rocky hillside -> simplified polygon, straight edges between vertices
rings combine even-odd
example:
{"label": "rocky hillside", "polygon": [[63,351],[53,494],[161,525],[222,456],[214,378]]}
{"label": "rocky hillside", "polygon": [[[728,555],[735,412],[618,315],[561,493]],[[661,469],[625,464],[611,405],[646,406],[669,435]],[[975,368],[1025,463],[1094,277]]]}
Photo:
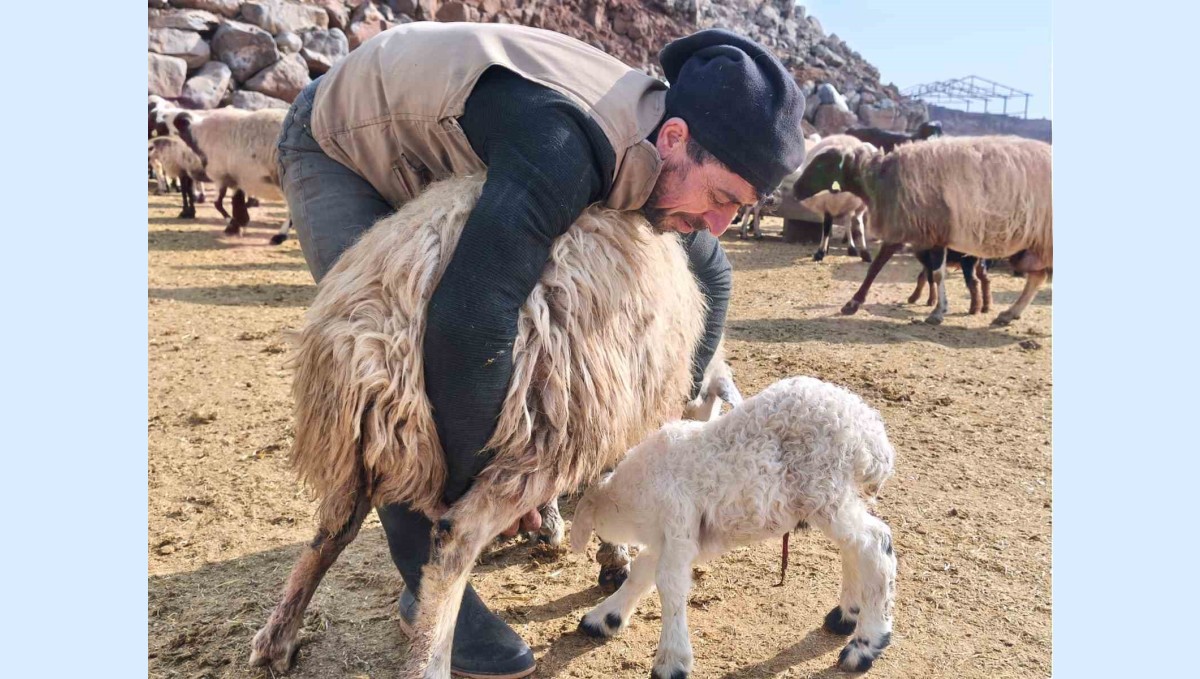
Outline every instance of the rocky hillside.
{"label": "rocky hillside", "polygon": [[243,108],[284,107],[308,84],[364,41],[394,25],[420,20],[516,23],[555,30],[583,40],[648,73],[661,77],[655,55],[666,42],[703,28],[720,27],[744,34],[773,49],[779,58],[792,69],[808,100],[807,118],[815,129],[827,135],[859,124],[910,130],[929,116],[923,104],[905,100],[893,85],[880,83],[878,70],[834,34],[826,34],[819,21],[789,0],[458,0],[385,0],[149,0],[148,91],[176,101],[187,108],[204,109],[230,105]]}

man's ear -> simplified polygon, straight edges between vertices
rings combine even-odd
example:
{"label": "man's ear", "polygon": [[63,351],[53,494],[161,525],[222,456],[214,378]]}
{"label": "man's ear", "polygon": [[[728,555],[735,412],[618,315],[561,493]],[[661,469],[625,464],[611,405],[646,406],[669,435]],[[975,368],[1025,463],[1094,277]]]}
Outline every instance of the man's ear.
{"label": "man's ear", "polygon": [[669,154],[674,153],[676,148],[685,147],[690,135],[690,130],[686,122],[682,118],[672,117],[665,121],[660,127],[656,141],[656,146],[660,156],[665,158]]}

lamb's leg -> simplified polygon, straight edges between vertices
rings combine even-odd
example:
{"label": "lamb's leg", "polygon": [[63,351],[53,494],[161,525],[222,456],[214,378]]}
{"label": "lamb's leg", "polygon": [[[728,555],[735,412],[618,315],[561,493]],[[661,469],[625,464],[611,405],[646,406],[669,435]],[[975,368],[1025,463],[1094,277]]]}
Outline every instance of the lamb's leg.
{"label": "lamb's leg", "polygon": [[[854,672],[865,672],[891,640],[896,564],[890,529],[881,521],[870,514],[862,501],[856,497],[845,501],[832,515],[812,517],[814,523],[839,547],[844,559],[850,560],[857,572],[858,612],[853,637],[840,653],[838,662],[842,669]],[[843,613],[853,613],[853,608],[848,607]],[[844,582],[842,596],[846,598],[846,586]]]}
{"label": "lamb's leg", "polygon": [[878,255],[872,263],[862,284],[851,300],[845,304],[840,312],[844,315],[850,315],[855,313],[866,300],[869,290],[874,280],[887,262],[903,245],[903,243],[885,243],[881,245]]}
{"label": "lamb's leg", "polygon": [[662,630],[652,669],[651,679],[685,679],[692,670],[693,654],[688,633],[686,612],[688,596],[690,590],[692,565],[699,551],[694,539],[668,536],[664,541],[656,573],[656,582],[662,606]]}
{"label": "lamb's leg", "polygon": [[861,587],[858,581],[858,567],[854,552],[843,550],[841,554],[842,558],[842,585],[839,605],[829,611],[824,620],[823,627],[828,632],[843,636],[849,635],[854,632],[861,609]]}
{"label": "lamb's leg", "polygon": [[579,626],[580,632],[588,636],[597,637],[611,637],[626,626],[639,601],[654,586],[656,569],[658,564],[658,553],[653,548],[647,547],[639,552],[630,569],[629,576],[617,591],[582,617]]}
{"label": "lamb's leg", "polygon": [[535,533],[537,542],[548,544],[553,547],[557,547],[561,545],[564,537],[565,525],[558,506],[558,499],[557,497],[540,509],[542,524],[539,530]]}
{"label": "lamb's leg", "polygon": [[981,313],[989,313],[992,300],[990,285],[990,278],[988,270],[988,260],[980,258],[977,267],[977,275],[980,281],[982,302],[981,309]]}
{"label": "lamb's leg", "polygon": [[613,593],[625,582],[630,570],[630,559],[628,549],[625,545],[619,545],[608,543],[602,540],[597,554],[596,561],[601,567],[598,582],[600,589],[607,593]]}
{"label": "lamb's leg", "polygon": [[[460,603],[473,565],[485,546],[528,511],[540,505],[552,488],[546,473],[527,475],[519,482],[503,477],[503,472],[491,473],[486,469],[466,493],[435,523],[430,560],[423,569],[410,650],[401,676],[407,679],[449,679],[453,635]],[[523,489],[516,495],[507,494],[502,490],[513,485]]]}
{"label": "lamb's leg", "polygon": [[981,305],[980,290],[980,286],[979,282],[976,278],[976,270],[978,262],[978,258],[964,254],[961,261],[962,270],[966,286],[970,294],[971,299],[969,313],[973,315],[979,313]]}
{"label": "lamb's leg", "polygon": [[1014,305],[1000,314],[994,319],[992,324],[1000,326],[1006,325],[1020,318],[1022,313],[1035,296],[1041,285],[1048,276],[1045,270],[1027,272],[1026,284],[1020,296]]}
{"label": "lamb's leg", "polygon": [[203,204],[206,200],[206,195],[205,188],[203,182],[197,181],[195,183],[195,202]]}
{"label": "lamb's leg", "polygon": [[270,244],[274,245],[278,245],[286,241],[292,226],[292,222],[289,215],[289,217],[282,226],[279,232],[270,238]]}
{"label": "lamb's leg", "polygon": [[297,635],[303,621],[304,613],[317,587],[325,574],[348,544],[354,540],[371,505],[361,487],[357,492],[350,514],[338,525],[321,527],[312,542],[305,547],[285,586],[283,597],[271,614],[265,626],[257,632],[252,641],[251,666],[268,665],[275,672],[286,672],[291,665],[297,648]]}
{"label": "lamb's leg", "polygon": [[764,237],[761,231],[761,215],[762,207],[757,205],[753,209],[753,219],[752,228],[753,238],[756,240],[762,240]]}
{"label": "lamb's leg", "polygon": [[225,230],[225,235],[240,235],[243,227],[249,224],[249,215],[246,204],[246,195],[241,189],[235,191],[232,200],[232,208],[233,214]]}
{"label": "lamb's leg", "polygon": [[822,227],[822,238],[818,249],[813,256],[814,261],[822,261],[827,253],[829,242],[831,236],[833,223],[832,215],[827,212],[824,216]]}
{"label": "lamb's leg", "polygon": [[933,273],[933,284],[937,289],[938,303],[934,310],[925,320],[928,325],[940,325],[944,320],[944,316],[948,310],[948,304],[946,288],[946,272],[947,252],[945,248],[936,248],[931,253],[931,261]]}

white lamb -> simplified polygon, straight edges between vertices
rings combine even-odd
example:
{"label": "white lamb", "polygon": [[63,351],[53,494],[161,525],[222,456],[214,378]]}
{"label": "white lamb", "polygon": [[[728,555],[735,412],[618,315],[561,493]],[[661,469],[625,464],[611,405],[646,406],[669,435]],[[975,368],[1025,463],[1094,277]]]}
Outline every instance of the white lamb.
{"label": "white lamb", "polygon": [[712,559],[738,546],[775,538],[812,523],[841,549],[843,581],[840,602],[825,618],[826,631],[855,635],[839,655],[839,666],[848,671],[866,671],[890,642],[896,566],[889,527],[869,512],[868,506],[893,470],[894,453],[879,413],[846,389],[808,377],[793,377],[776,383],[722,417],[708,422],[676,421],[668,424],[631,450],[615,470],[586,492],[577,507],[571,532],[572,551],[584,552],[593,530],[606,542],[642,545],[623,586],[582,618],[579,629],[589,636],[610,637],[627,624],[640,598],[656,584],[661,597],[663,626],[651,676],[663,679],[685,678],[692,669],[693,655],[687,631],[686,612],[693,564]]}

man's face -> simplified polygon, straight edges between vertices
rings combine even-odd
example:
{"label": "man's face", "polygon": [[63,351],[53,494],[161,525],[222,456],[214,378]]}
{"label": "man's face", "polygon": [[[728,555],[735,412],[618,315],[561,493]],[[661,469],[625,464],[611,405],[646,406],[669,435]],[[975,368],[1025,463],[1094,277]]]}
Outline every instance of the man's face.
{"label": "man's face", "polygon": [[708,230],[718,237],[727,229],[740,206],[752,204],[758,199],[752,186],[742,178],[711,159],[703,163],[696,163],[688,155],[686,149],[688,134],[686,123],[679,118],[672,118],[662,125],[656,145],[664,163],[656,184],[642,211],[653,227],[660,231],[674,231],[686,234],[699,230]]}

